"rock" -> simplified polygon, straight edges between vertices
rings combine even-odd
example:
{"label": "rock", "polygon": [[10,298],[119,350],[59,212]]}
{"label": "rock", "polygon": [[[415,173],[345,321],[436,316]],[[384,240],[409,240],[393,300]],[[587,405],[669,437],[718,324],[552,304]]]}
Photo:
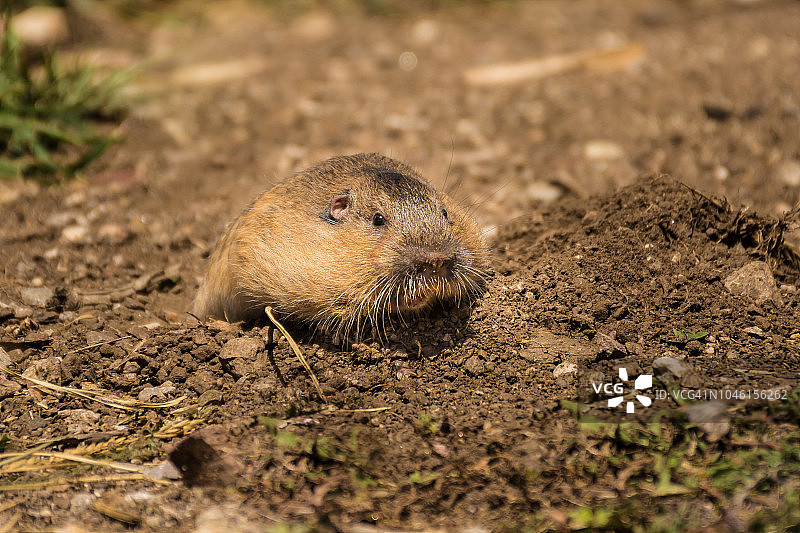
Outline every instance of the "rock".
{"label": "rock", "polygon": [[46,381],[52,384],[61,385],[62,377],[62,367],[61,358],[57,357],[51,357],[31,363],[21,374],[25,377]]}
{"label": "rock", "polygon": [[440,34],[440,30],[439,23],[432,19],[421,19],[414,23],[410,32],[413,39],[420,45],[425,45],[433,43],[436,41]]}
{"label": "rock", "polygon": [[201,395],[208,390],[216,386],[216,378],[210,371],[201,369],[196,372],[189,375],[185,382],[188,387]]}
{"label": "rock", "polygon": [[120,244],[127,240],[130,235],[130,231],[122,225],[114,223],[108,223],[101,225],[97,232],[97,237],[99,241],[114,244]]}
{"label": "rock", "polygon": [[760,327],[756,326],[752,326],[743,329],[743,331],[749,335],[759,338],[764,338],[767,336],[764,332]]}
{"label": "rock", "polygon": [[44,222],[48,226],[56,229],[63,228],[72,222],[76,221],[76,215],[70,212],[66,211],[58,211],[60,212],[53,213],[46,218]]}
{"label": "rock", "polygon": [[44,6],[33,6],[21,12],[13,17],[13,29],[20,41],[30,47],[42,48],[52,46],[66,39],[69,34],[67,19],[64,9],[56,7]]}
{"label": "rock", "polygon": [[22,386],[18,382],[7,379],[3,374],[0,374],[0,400],[11,397],[18,393],[18,392],[22,390]]}
{"label": "rock", "polygon": [[297,36],[304,40],[311,42],[315,42],[323,40],[331,36],[337,29],[337,24],[335,18],[325,12],[316,10],[312,12],[299,17],[293,23],[291,29]]}
{"label": "rock", "polygon": [[213,505],[200,511],[197,515],[195,522],[195,527],[191,533],[227,533],[231,532],[242,533],[257,533],[264,530],[261,525],[249,523],[247,519],[238,509],[221,505]]}
{"label": "rock", "polygon": [[86,333],[86,345],[94,345],[106,342],[110,342],[117,338],[116,334],[106,331],[90,331]]}
{"label": "rock", "polygon": [[0,321],[13,317],[15,313],[14,307],[4,302],[0,302]]}
{"label": "rock", "polygon": [[694,404],[687,408],[686,411],[689,421],[694,424],[706,434],[709,440],[714,441],[718,440],[730,431],[730,424],[725,403],[712,401]]}
{"label": "rock", "polygon": [[7,354],[11,360],[12,364],[17,364],[23,361],[27,356],[23,350],[18,348],[7,351]]}
{"label": "rock", "polygon": [[744,297],[754,301],[758,306],[770,300],[777,305],[782,305],[782,300],[773,276],[767,264],[762,261],[752,261],[730,274],[724,281],[725,287],[731,294]]}
{"label": "rock", "polygon": [[[149,502],[156,498],[156,495],[152,492],[144,490],[140,490],[138,491],[126,493],[124,497],[126,501],[137,503]],[[177,471],[173,465],[167,461],[156,466],[148,465],[143,465],[140,467],[142,472],[156,472],[158,468],[162,467],[165,465],[169,465],[171,471],[176,472]],[[174,479],[180,479],[180,474],[178,473],[178,477]],[[150,478],[155,476],[147,474]],[[159,479],[165,479],[164,477]]]}
{"label": "rock", "polygon": [[0,206],[10,204],[18,201],[22,199],[34,198],[40,192],[42,187],[35,180],[4,180],[0,182]]}
{"label": "rock", "polygon": [[214,389],[209,389],[200,395],[198,399],[198,405],[202,407],[209,404],[221,404],[223,400],[223,396],[221,391]]}
{"label": "rock", "polygon": [[263,340],[259,338],[249,337],[240,337],[229,340],[225,343],[219,355],[220,359],[230,359],[242,357],[255,360],[258,353],[265,349],[265,344]]}
{"label": "rock", "polygon": [[526,197],[531,200],[546,202],[550,202],[560,198],[563,194],[563,189],[559,187],[546,182],[537,181],[530,184],[525,188],[524,193]]}
{"label": "rock", "polygon": [[635,342],[626,342],[624,346],[627,353],[633,355],[641,356],[644,352],[643,347],[639,344]]}
{"label": "rock", "polygon": [[45,308],[48,301],[54,297],[54,290],[46,287],[30,287],[21,290],[20,296],[23,303],[29,306]]}
{"label": "rock", "polygon": [[472,355],[464,364],[464,368],[470,375],[474,376],[479,375],[484,373],[486,369],[483,361],[476,355]]}
{"label": "rock", "polygon": [[730,175],[730,171],[726,167],[721,165],[717,165],[713,170],[713,175],[718,181],[722,182],[727,180]]}
{"label": "rock", "polygon": [[12,364],[12,362],[11,358],[7,352],[1,347],[0,348],[0,366],[7,368],[9,368]]}
{"label": "rock", "polygon": [[34,311],[32,307],[22,305],[14,306],[14,318],[20,319],[24,319],[29,317],[33,315]]}
{"label": "rock", "polygon": [[590,160],[607,160],[620,159],[625,156],[625,152],[622,146],[615,142],[608,140],[599,139],[597,140],[588,141],[584,146],[584,156]]}
{"label": "rock", "polygon": [[74,244],[86,242],[89,234],[89,230],[88,226],[79,224],[73,224],[65,227],[62,231],[61,238],[66,241]]}
{"label": "rock", "polygon": [[[125,373],[138,373],[141,368],[138,362],[132,360],[127,362],[123,365],[122,372]],[[103,345],[102,347],[106,347],[109,345]]]}
{"label": "rock", "polygon": [[144,402],[162,402],[167,400],[166,395],[177,390],[171,381],[167,381],[156,387],[146,387],[138,394],[137,399]]}
{"label": "rock", "polygon": [[591,309],[591,313],[595,320],[602,321],[608,319],[611,313],[611,309],[608,301],[603,300],[594,303]]}
{"label": "rock", "polygon": [[597,360],[606,359],[623,356],[626,355],[626,347],[608,335],[598,332],[593,339],[593,343],[598,347],[598,351],[595,357]]}
{"label": "rock", "polygon": [[[180,472],[171,461],[165,461],[157,465],[146,465],[142,467],[142,472],[149,477],[162,480],[179,480],[182,476]],[[137,492],[130,496],[132,496],[133,501],[142,501],[150,498],[136,497]]]}
{"label": "rock", "polygon": [[787,185],[794,187],[800,186],[800,161],[796,160],[790,160],[782,163],[777,170],[778,179]]}
{"label": "rock", "polygon": [[87,492],[81,492],[73,496],[70,501],[70,511],[77,513],[81,513],[89,509],[90,505],[98,498],[96,496]]}
{"label": "rock", "polygon": [[222,348],[219,357],[225,368],[234,378],[238,379],[246,375],[253,374],[266,367],[265,344],[262,338],[244,337],[239,337],[228,341]]}
{"label": "rock", "polygon": [[685,348],[688,354],[693,357],[699,356],[702,352],[702,344],[697,340],[692,340],[685,345]]}
{"label": "rock", "polygon": [[69,409],[63,410],[58,414],[64,417],[64,421],[67,426],[67,432],[72,435],[78,434],[87,433],[96,428],[97,423],[101,416],[100,413],[86,409]]}
{"label": "rock", "polygon": [[553,372],[554,377],[558,378],[562,377],[575,377],[580,369],[577,364],[573,362],[565,361],[556,366]]}
{"label": "rock", "polygon": [[652,365],[654,373],[658,376],[671,376],[680,380],[685,375],[693,371],[692,366],[684,361],[672,358],[673,357],[659,357],[653,361]]}

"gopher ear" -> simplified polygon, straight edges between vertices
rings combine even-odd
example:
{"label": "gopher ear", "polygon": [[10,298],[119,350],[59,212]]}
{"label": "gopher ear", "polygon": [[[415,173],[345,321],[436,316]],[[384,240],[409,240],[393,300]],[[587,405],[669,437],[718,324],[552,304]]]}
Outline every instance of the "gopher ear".
{"label": "gopher ear", "polygon": [[350,200],[348,193],[336,194],[332,197],[329,209],[329,217],[334,221],[339,222],[349,214]]}

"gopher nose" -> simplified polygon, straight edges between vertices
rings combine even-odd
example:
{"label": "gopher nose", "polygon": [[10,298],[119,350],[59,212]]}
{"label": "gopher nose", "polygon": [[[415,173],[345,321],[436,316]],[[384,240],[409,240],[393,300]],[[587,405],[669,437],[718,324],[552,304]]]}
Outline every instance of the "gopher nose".
{"label": "gopher nose", "polygon": [[414,272],[425,277],[444,276],[449,276],[451,272],[455,259],[455,254],[438,251],[420,251],[412,255],[411,260],[411,264]]}

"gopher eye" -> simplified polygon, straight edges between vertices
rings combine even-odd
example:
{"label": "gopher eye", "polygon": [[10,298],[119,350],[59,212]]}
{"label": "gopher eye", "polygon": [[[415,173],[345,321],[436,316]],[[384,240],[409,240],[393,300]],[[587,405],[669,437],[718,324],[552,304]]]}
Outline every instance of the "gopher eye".
{"label": "gopher eye", "polygon": [[442,211],[441,211],[444,218],[447,219],[448,217],[448,213],[446,209],[444,208],[442,208]]}
{"label": "gopher eye", "polygon": [[380,213],[376,213],[372,218],[372,222],[374,226],[381,226],[385,224],[386,220],[384,216]]}

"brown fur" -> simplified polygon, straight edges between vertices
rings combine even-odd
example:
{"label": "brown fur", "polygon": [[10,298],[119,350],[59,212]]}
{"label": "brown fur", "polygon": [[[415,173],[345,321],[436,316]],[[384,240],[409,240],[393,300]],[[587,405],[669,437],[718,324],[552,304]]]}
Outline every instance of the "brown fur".
{"label": "brown fur", "polygon": [[[438,192],[408,165],[377,154],[359,154],[332,158],[281,183],[260,196],[228,227],[211,256],[208,272],[194,302],[193,313],[200,318],[212,317],[234,321],[264,317],[264,307],[270,305],[284,316],[294,317],[347,335],[354,327],[357,333],[368,323],[380,327],[391,314],[420,309],[436,299],[466,299],[483,288],[488,255],[476,224],[466,212],[448,196]],[[385,217],[384,225],[374,225],[376,212]]]}

